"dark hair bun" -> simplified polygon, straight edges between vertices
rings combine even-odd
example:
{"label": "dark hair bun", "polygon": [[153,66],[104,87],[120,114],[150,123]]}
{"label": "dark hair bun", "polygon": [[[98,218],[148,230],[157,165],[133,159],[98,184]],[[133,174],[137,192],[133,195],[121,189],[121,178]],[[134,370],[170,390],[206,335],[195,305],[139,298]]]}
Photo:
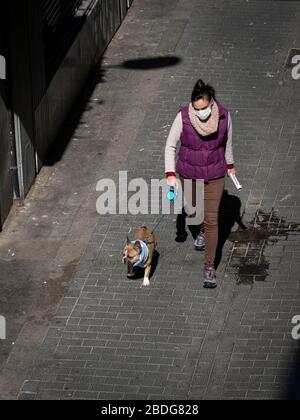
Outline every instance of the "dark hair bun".
{"label": "dark hair bun", "polygon": [[208,84],[205,84],[202,79],[199,79],[196,84],[193,91],[192,96],[192,102],[194,102],[201,99],[206,99],[210,101],[216,97],[216,92],[214,88]]}
{"label": "dark hair bun", "polygon": [[202,79],[199,79],[196,84],[194,88],[194,90],[199,90],[199,91],[205,88],[206,86],[206,85]]}

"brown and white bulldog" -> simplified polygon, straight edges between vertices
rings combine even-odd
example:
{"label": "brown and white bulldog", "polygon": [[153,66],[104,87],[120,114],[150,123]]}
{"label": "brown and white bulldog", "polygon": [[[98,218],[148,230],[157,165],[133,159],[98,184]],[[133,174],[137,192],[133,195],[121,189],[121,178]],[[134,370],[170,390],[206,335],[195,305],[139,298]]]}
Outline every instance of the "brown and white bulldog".
{"label": "brown and white bulldog", "polygon": [[150,287],[150,276],[152,268],[153,259],[157,246],[157,242],[154,233],[144,226],[135,232],[133,242],[127,237],[127,244],[123,252],[123,257],[122,262],[128,266],[128,278],[134,277],[135,273],[134,274],[135,269],[140,268],[145,269],[144,279],[142,287]]}

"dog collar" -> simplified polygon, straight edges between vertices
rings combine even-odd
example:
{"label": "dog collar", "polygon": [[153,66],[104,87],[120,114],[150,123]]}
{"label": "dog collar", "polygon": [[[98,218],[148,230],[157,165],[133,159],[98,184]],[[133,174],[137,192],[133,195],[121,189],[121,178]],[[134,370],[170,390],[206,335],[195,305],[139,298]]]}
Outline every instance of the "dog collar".
{"label": "dog collar", "polygon": [[145,241],[137,240],[139,241],[132,241],[132,244],[134,244],[137,242],[139,242],[140,243],[142,248],[139,260],[133,265],[134,268],[143,267],[147,261],[149,256],[149,252],[147,244]]}

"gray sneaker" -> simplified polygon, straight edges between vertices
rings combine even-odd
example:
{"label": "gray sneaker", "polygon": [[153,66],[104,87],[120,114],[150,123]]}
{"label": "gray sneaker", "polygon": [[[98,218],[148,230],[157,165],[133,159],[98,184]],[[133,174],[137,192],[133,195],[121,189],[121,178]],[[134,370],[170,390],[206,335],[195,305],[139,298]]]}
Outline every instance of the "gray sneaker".
{"label": "gray sneaker", "polygon": [[198,251],[204,251],[205,249],[205,233],[201,232],[200,233],[197,238],[195,242],[195,249]]}
{"label": "gray sneaker", "polygon": [[211,289],[213,289],[217,287],[217,282],[216,273],[214,268],[210,267],[211,268],[205,269],[204,274],[204,288]]}

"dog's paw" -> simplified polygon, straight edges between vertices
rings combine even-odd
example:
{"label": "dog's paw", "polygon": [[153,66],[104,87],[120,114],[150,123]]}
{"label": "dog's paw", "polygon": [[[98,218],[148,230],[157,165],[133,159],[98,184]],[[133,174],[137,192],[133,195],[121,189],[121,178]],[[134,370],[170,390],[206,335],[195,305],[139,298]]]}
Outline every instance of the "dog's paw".
{"label": "dog's paw", "polygon": [[142,284],[141,288],[150,287],[150,280],[147,278],[145,278]]}

